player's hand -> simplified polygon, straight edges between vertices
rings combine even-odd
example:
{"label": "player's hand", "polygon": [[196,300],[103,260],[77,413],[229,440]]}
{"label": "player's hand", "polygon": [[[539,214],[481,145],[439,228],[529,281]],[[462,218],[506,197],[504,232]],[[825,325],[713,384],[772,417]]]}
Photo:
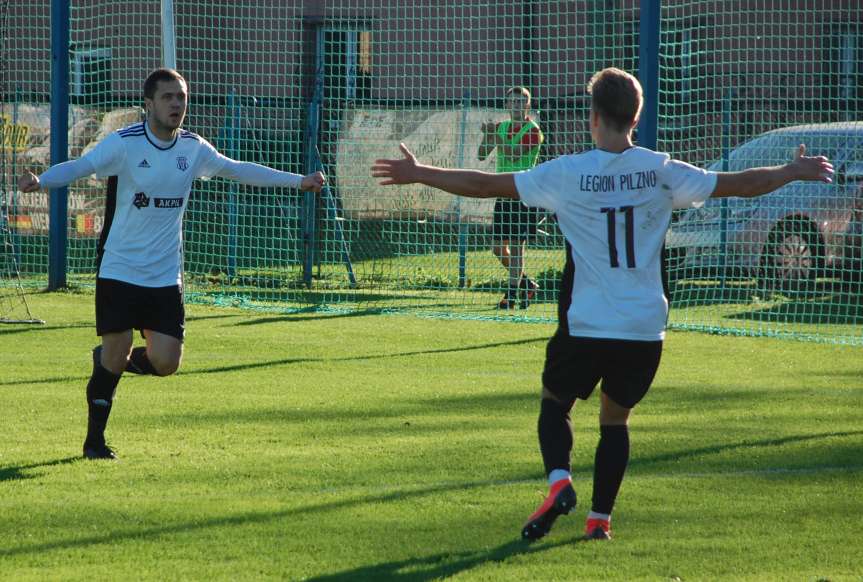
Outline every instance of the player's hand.
{"label": "player's hand", "polygon": [[496,122],[488,120],[481,125],[481,129],[483,133],[487,135],[496,133]]}
{"label": "player's hand", "polygon": [[417,161],[415,156],[408,150],[404,143],[400,143],[399,147],[404,157],[403,159],[377,159],[371,169],[373,177],[386,179],[380,182],[380,185],[388,185],[409,184],[417,181],[417,173],[420,166]]}
{"label": "player's hand", "polygon": [[833,179],[834,169],[832,165],[826,157],[822,156],[806,156],[806,145],[800,144],[790,165],[794,171],[797,180],[819,181],[831,183]]}
{"label": "player's hand", "polygon": [[300,189],[302,191],[320,192],[326,183],[326,177],[322,172],[318,171],[318,172],[304,176],[301,182]]}
{"label": "player's hand", "polygon": [[18,180],[18,189],[22,192],[27,193],[39,190],[40,186],[40,182],[38,177],[30,171],[25,170]]}

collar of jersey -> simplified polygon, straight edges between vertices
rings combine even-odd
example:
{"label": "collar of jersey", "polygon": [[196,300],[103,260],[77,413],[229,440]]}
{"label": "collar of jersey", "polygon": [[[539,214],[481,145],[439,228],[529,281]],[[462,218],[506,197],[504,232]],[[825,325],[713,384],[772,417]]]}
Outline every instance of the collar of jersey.
{"label": "collar of jersey", "polygon": [[602,152],[607,154],[618,155],[625,153],[637,147],[633,145],[619,152],[614,152],[600,148],[595,148],[596,151]]}
{"label": "collar of jersey", "polygon": [[151,138],[148,126],[148,122],[146,119],[143,123],[145,136],[151,145],[160,150],[165,151],[171,149],[176,143],[179,136],[179,131],[175,136],[173,141],[168,147],[163,147],[159,145]]}

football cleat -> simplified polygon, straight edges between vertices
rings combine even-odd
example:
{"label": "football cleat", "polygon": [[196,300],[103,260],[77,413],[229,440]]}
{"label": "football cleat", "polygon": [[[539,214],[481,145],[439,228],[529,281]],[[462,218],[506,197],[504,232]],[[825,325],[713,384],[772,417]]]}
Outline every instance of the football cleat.
{"label": "football cleat", "polygon": [[117,460],[118,458],[114,451],[108,446],[104,444],[100,445],[94,445],[92,446],[85,443],[83,450],[83,457],[89,460]]}
{"label": "football cleat", "polygon": [[521,279],[519,286],[520,290],[521,300],[519,305],[520,309],[527,309],[527,308],[536,296],[539,285],[533,280],[527,277]]}
{"label": "football cleat", "polygon": [[531,541],[537,540],[547,535],[558,516],[567,514],[576,507],[577,499],[570,479],[561,479],[552,485],[548,495],[542,504],[529,518],[522,530],[522,538]]}
{"label": "football cleat", "polygon": [[586,522],[584,540],[610,540],[611,538],[609,521],[600,519],[594,519],[588,518]]}
{"label": "football cleat", "polygon": [[503,310],[515,309],[517,302],[517,293],[509,290],[499,302],[497,308]]}

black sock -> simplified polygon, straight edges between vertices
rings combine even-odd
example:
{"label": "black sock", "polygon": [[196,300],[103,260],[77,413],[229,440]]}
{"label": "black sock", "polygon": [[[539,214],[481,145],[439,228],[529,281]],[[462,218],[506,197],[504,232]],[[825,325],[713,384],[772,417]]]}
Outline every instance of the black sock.
{"label": "black sock", "polygon": [[570,471],[570,458],[573,441],[569,411],[571,407],[567,407],[555,400],[544,397],[541,402],[541,408],[538,423],[538,428],[540,447],[546,474],[548,476],[554,468]]}
{"label": "black sock", "polygon": [[146,347],[138,347],[133,349],[126,367],[126,371],[137,374],[146,375],[158,375],[155,369],[147,356]]}
{"label": "black sock", "polygon": [[630,445],[627,425],[604,425],[600,427],[601,436],[596,450],[594,472],[592,511],[605,514],[611,514],[628,463]]}
{"label": "black sock", "polygon": [[102,446],[105,444],[104,433],[112,407],[113,398],[121,375],[115,375],[100,365],[96,365],[87,387],[88,419],[88,428],[85,446],[90,447]]}

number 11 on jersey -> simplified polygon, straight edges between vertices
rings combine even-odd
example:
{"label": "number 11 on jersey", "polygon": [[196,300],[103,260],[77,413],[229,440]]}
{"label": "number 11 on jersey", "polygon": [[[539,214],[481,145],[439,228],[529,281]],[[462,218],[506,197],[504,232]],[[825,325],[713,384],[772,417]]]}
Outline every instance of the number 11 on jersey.
{"label": "number 11 on jersey", "polygon": [[626,257],[627,268],[631,269],[636,267],[635,261],[634,224],[634,206],[623,206],[617,209],[610,207],[601,208],[601,212],[606,214],[610,265],[613,269],[620,267],[618,258],[616,224],[616,215],[618,211],[624,213],[625,219],[625,235]]}

